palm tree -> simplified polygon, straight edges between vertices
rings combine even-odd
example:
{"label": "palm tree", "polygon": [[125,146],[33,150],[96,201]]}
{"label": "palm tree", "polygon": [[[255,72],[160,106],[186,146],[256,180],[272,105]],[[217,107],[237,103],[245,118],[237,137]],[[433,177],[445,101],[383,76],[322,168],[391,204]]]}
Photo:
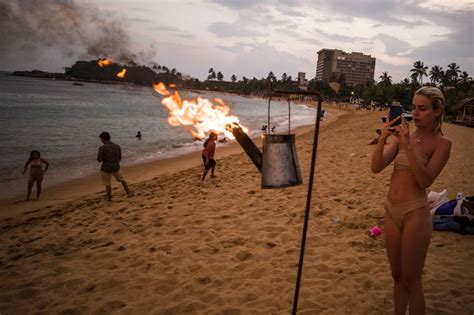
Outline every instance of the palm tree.
{"label": "palm tree", "polygon": [[208,72],[209,73],[207,79],[210,80],[214,79],[216,78],[216,74],[213,68],[210,68]]}
{"label": "palm tree", "polygon": [[427,71],[428,67],[423,65],[425,64],[421,61],[417,61],[413,64],[413,68],[409,71],[413,72],[411,76],[414,81],[417,81],[417,79],[420,79],[420,83],[422,86],[423,82],[423,76],[427,76],[426,69]]}
{"label": "palm tree", "polygon": [[461,73],[460,68],[456,63],[452,63],[448,65],[448,69],[446,72],[446,73],[449,77],[450,78],[452,83],[455,84],[457,80],[458,76],[458,73]]}
{"label": "palm tree", "polygon": [[470,77],[468,73],[465,71],[463,71],[460,76],[459,79],[460,79],[460,83],[465,84],[470,83],[472,81],[472,77]]}
{"label": "palm tree", "polygon": [[450,85],[450,76],[448,75],[448,71],[442,71],[441,74],[441,78],[440,80],[443,86],[446,87]]}
{"label": "palm tree", "polygon": [[435,84],[441,82],[442,76],[444,72],[443,71],[442,67],[441,67],[437,65],[433,66],[429,72],[431,82]]}
{"label": "palm tree", "polygon": [[390,86],[392,83],[392,78],[387,72],[383,72],[379,77],[381,81],[380,80],[380,85],[385,86]]}

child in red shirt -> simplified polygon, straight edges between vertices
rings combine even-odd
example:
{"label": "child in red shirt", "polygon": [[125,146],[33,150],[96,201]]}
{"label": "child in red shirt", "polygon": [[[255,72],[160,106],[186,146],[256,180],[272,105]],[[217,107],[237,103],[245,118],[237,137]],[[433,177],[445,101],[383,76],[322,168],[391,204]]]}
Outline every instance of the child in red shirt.
{"label": "child in red shirt", "polygon": [[211,132],[208,139],[203,144],[204,148],[202,152],[202,157],[204,165],[204,169],[205,168],[203,173],[202,180],[204,180],[209,170],[210,168],[211,170],[211,177],[214,178],[215,176],[214,174],[215,170],[216,162],[214,159],[215,149],[216,145],[215,141],[217,140],[217,134],[213,132]]}

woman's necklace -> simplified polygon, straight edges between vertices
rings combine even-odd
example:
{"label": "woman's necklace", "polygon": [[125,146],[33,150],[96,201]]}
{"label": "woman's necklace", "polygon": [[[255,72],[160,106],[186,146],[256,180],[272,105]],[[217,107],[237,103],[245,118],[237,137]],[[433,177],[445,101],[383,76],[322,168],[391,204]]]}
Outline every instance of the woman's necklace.
{"label": "woman's necklace", "polygon": [[419,136],[414,133],[413,135],[415,139],[416,143],[421,143],[421,140],[422,142],[421,136]]}

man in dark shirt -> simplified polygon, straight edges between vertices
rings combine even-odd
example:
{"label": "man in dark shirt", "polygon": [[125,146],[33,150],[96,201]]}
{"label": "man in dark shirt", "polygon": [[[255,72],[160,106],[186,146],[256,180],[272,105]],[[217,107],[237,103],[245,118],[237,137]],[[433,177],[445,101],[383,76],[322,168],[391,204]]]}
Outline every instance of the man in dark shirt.
{"label": "man in dark shirt", "polygon": [[99,136],[103,144],[99,149],[97,159],[97,161],[102,163],[101,168],[102,182],[106,187],[106,191],[108,200],[111,201],[112,197],[111,192],[111,177],[113,176],[117,181],[121,183],[128,197],[132,197],[131,196],[127,183],[124,179],[120,171],[121,149],[119,145],[114,143],[110,141],[110,134],[107,132],[102,132]]}

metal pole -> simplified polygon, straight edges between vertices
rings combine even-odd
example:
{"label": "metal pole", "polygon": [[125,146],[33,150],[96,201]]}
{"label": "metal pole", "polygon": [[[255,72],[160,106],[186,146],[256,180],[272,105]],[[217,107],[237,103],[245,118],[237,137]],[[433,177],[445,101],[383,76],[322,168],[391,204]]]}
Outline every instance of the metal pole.
{"label": "metal pole", "polygon": [[288,134],[292,133],[291,132],[291,112],[290,99],[290,95],[288,95],[288,117],[289,115],[288,122]]}
{"label": "metal pole", "polygon": [[316,124],[314,133],[310,174],[308,186],[306,205],[302,237],[299,260],[297,278],[294,297],[292,314],[296,315],[297,311],[298,303],[299,292],[301,280],[303,266],[305,247],[307,231],[311,201],[313,185],[313,179],[315,170],[317,149],[319,132],[321,110],[322,102],[321,97],[317,95],[318,99],[318,103],[316,120]]}
{"label": "metal pole", "polygon": [[272,98],[272,97],[270,94],[268,101],[268,110],[267,123],[266,134],[269,134],[270,132],[270,106]]}

